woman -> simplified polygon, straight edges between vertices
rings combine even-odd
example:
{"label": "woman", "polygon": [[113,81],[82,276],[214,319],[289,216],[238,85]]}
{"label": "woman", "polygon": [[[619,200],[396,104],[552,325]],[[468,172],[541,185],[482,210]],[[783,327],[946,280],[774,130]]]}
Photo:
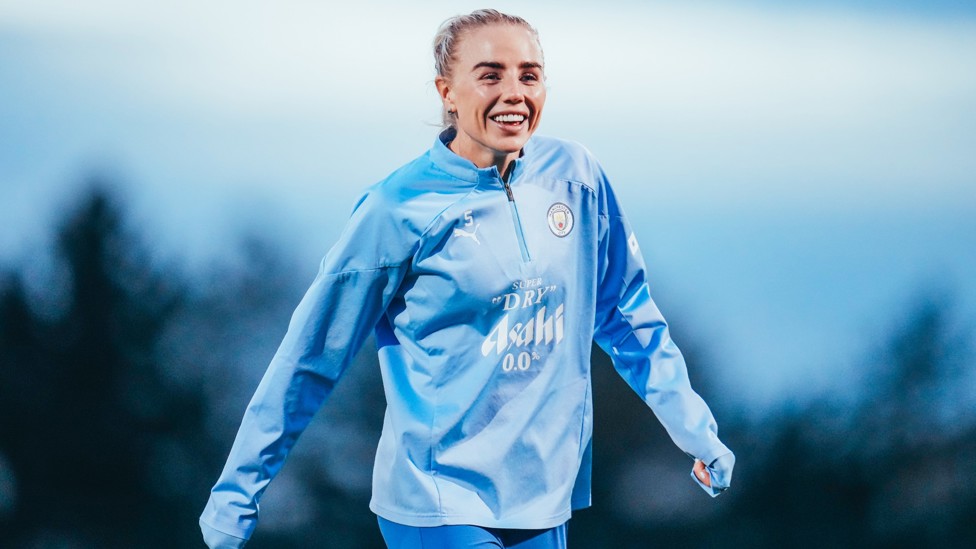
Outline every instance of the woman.
{"label": "woman", "polygon": [[585,149],[570,142],[534,136],[546,99],[543,55],[536,31],[522,19],[487,9],[445,21],[434,42],[436,81],[448,125],[429,151],[368,190],[293,316],[287,334],[248,407],[226,465],[200,521],[210,547],[240,547],[256,527],[258,498],[371,329],[375,332],[388,407],[376,457],[371,508],[378,516],[384,537],[390,547],[565,547],[566,523],[573,509],[589,506],[592,414],[589,355],[593,339],[608,352],[621,375],[655,412],[679,447],[696,459],[693,476],[713,496],[729,485],[734,457],[718,439],[712,413],[689,385],[684,362],[649,294],[638,243],[599,165]]}

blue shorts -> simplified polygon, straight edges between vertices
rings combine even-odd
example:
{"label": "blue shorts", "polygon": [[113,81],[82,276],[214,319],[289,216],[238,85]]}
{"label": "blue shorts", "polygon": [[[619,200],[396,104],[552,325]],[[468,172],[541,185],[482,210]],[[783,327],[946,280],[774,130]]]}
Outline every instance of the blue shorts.
{"label": "blue shorts", "polygon": [[548,529],[533,530],[488,528],[471,525],[451,525],[432,527],[416,527],[403,525],[378,517],[379,526],[383,537],[389,549],[567,549],[567,523]]}

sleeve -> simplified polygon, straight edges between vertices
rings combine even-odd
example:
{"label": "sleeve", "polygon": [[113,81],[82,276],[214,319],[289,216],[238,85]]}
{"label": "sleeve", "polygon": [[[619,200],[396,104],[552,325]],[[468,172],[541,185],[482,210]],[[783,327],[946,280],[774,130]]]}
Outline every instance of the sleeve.
{"label": "sleeve", "polygon": [[210,547],[230,547],[234,537],[242,544],[249,538],[257,523],[259,499],[270,481],[280,469],[290,449],[332,390],[334,386],[386,309],[401,282],[412,254],[409,239],[382,199],[367,194],[358,204],[339,240],[324,259],[316,277],[293,314],[287,332],[246,410],[226,463],[200,519],[201,527]]}
{"label": "sleeve", "polygon": [[684,358],[670,337],[668,325],[649,294],[645,266],[636,237],[608,183],[601,172],[599,254],[597,268],[597,304],[594,340],[611,358],[615,368],[621,376],[652,410],[676,445],[687,454],[708,464],[731,452],[718,438],[716,421],[703,399],[691,388]]}
{"label": "sleeve", "polygon": [[246,540],[241,538],[224,533],[211,527],[201,519],[200,526],[205,544],[211,549],[241,549],[246,544]]}

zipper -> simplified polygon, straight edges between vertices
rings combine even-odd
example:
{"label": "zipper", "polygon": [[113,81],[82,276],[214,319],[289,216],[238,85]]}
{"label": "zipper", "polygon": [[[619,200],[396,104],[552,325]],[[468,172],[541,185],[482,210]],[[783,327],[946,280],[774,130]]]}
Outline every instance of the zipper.
{"label": "zipper", "polygon": [[508,198],[510,210],[512,215],[515,231],[519,246],[523,262],[527,262],[531,261],[527,248],[520,220],[511,187],[507,180],[503,180],[503,184]]}

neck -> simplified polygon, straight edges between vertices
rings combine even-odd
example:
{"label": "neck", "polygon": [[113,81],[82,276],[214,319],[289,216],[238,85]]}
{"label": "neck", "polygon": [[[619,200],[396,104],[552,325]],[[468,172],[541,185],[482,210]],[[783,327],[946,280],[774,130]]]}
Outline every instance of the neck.
{"label": "neck", "polygon": [[501,177],[507,182],[509,175],[508,171],[512,166],[515,159],[519,157],[521,151],[511,153],[499,158],[493,163],[496,167]]}
{"label": "neck", "polygon": [[509,153],[502,154],[498,154],[461,138],[458,136],[448,144],[449,149],[459,156],[468,160],[475,164],[479,168],[486,168],[491,166],[495,166],[502,177],[505,177],[512,162],[520,156],[521,150]]}

